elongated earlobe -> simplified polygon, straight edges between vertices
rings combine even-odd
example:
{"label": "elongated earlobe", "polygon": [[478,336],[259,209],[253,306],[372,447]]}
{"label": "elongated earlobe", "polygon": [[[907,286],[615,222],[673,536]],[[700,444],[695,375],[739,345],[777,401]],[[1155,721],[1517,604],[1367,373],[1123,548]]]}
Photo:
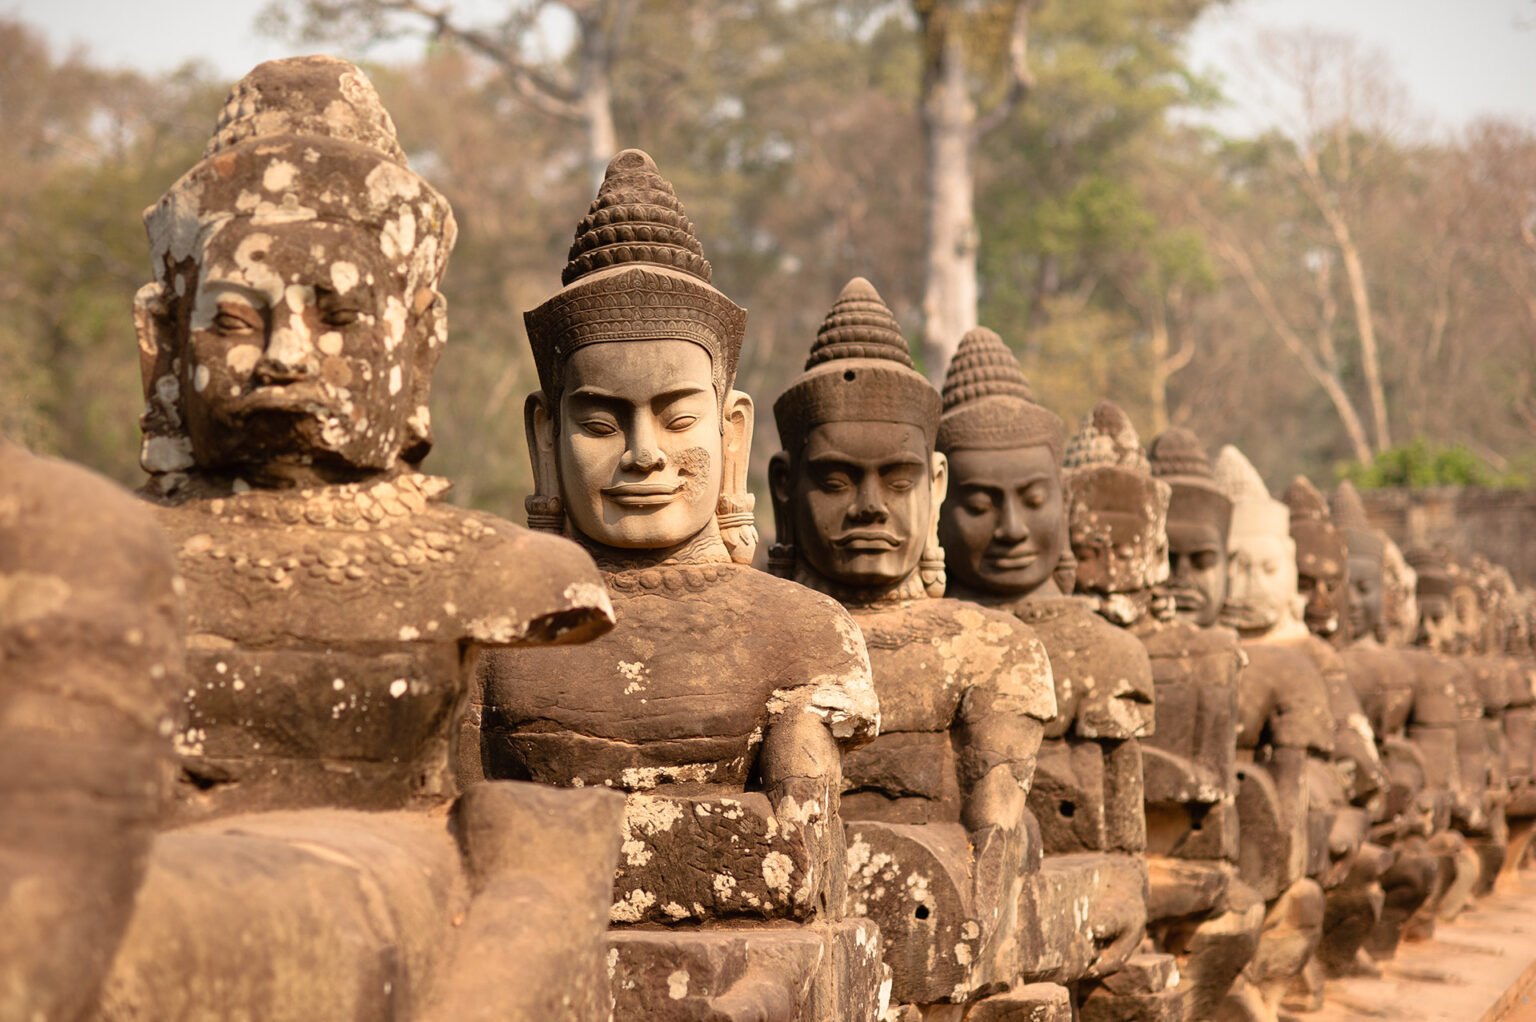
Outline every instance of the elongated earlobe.
{"label": "elongated earlobe", "polygon": [[566,519],[560,491],[555,445],[555,421],[543,392],[534,392],[527,397],[524,410],[525,429],[536,492],[524,499],[528,527],[533,530],[564,534]]}

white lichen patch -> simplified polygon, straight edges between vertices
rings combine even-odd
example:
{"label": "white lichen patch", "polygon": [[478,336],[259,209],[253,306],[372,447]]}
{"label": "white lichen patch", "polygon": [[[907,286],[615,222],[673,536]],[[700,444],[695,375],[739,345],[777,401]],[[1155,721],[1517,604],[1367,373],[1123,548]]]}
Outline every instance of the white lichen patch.
{"label": "white lichen patch", "polygon": [[648,910],[656,903],[655,895],[636,888],[610,906],[609,917],[612,923],[631,923],[640,921]]}
{"label": "white lichen patch", "polygon": [[686,997],[689,989],[689,975],[686,970],[681,969],[671,972],[667,978],[669,999],[680,1000]]}
{"label": "white lichen patch", "polygon": [[337,293],[345,294],[357,285],[360,279],[359,271],[354,263],[343,260],[338,260],[331,264],[330,271],[332,283]]}
{"label": "white lichen patch", "polygon": [[390,696],[397,699],[404,695],[408,690],[409,686],[405,678],[396,678],[390,684],[388,690]]}
{"label": "white lichen patch", "polygon": [[233,346],[226,352],[225,361],[228,368],[237,375],[245,375],[252,370],[261,357],[261,349],[255,345],[249,344],[239,344]]}
{"label": "white lichen patch", "polygon": [[790,900],[790,887],[794,869],[793,861],[782,852],[770,851],[764,855],[761,866],[764,881],[769,890],[776,893],[787,902]]}
{"label": "white lichen patch", "polygon": [[719,872],[712,875],[711,881],[717,900],[723,902],[728,900],[732,895],[737,885],[736,879],[728,873]]}
{"label": "white lichen patch", "polygon": [[297,165],[281,159],[270,162],[263,174],[263,186],[265,190],[272,192],[278,192],[289,188],[297,176],[298,170]]}

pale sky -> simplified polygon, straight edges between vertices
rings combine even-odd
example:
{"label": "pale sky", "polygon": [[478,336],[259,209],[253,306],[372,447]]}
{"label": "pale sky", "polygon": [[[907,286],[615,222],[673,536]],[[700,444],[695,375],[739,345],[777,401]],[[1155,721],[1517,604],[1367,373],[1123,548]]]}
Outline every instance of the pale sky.
{"label": "pale sky", "polygon": [[[1193,66],[1220,78],[1235,103],[1218,123],[1235,130],[1263,123],[1262,103],[1243,89],[1254,40],[1262,30],[1306,26],[1354,36],[1386,58],[1407,91],[1411,105],[1431,128],[1454,129],[1481,115],[1498,115],[1536,124],[1536,0],[1238,0],[1207,15],[1188,41]],[[167,70],[200,58],[232,81],[261,60],[303,51],[303,47],[259,34],[253,26],[264,0],[0,0],[0,13],[14,15],[40,28],[59,50],[81,45],[99,62],[154,71]],[[482,9],[495,9],[497,0],[459,0]],[[1047,0],[1080,3],[1093,0]]]}

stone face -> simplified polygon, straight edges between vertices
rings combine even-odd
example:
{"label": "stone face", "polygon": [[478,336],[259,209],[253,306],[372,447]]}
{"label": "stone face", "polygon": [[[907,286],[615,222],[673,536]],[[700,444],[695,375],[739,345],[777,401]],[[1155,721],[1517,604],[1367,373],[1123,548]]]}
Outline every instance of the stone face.
{"label": "stone face", "polygon": [[86,1018],[129,922],[168,795],[176,698],[183,687],[181,605],[172,552],[145,509],[105,480],[66,463],[40,458],[0,437],[0,742],[0,758],[7,780],[0,802],[0,889],[6,890],[4,926],[0,926],[0,1015],[16,1018]]}

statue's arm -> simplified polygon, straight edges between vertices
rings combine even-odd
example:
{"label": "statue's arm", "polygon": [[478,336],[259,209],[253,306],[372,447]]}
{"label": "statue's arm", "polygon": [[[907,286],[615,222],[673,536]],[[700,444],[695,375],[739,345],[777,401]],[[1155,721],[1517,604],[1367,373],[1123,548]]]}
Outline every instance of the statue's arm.
{"label": "statue's arm", "polygon": [[823,803],[841,788],[841,754],[837,743],[824,719],[812,710],[804,709],[784,713],[766,728],[759,756],[759,769],[764,790],[777,814],[781,809],[798,814],[811,804]]}
{"label": "statue's arm", "polygon": [[1022,828],[1027,797],[1032,782],[1045,725],[1056,713],[1054,686],[1049,660],[1041,643],[1032,636],[1021,636],[1006,662],[970,687],[962,699],[954,731],[962,806],[962,823],[975,839],[992,827],[1010,833]]}

